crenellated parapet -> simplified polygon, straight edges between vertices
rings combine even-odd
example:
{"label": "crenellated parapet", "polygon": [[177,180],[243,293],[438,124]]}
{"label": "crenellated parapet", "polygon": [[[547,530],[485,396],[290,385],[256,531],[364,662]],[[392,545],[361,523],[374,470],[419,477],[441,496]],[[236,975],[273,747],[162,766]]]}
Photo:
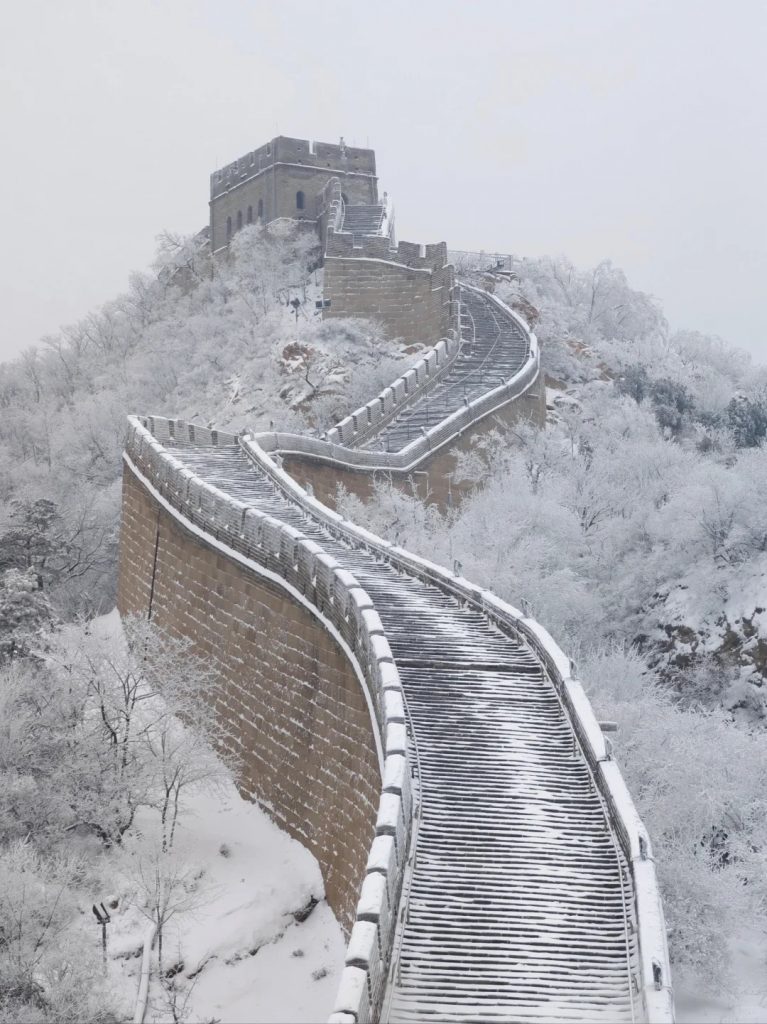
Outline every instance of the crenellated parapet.
{"label": "crenellated parapet", "polygon": [[[371,149],[279,136],[213,172],[210,176],[210,198],[214,199],[243,184],[267,170],[279,165],[292,165],[296,167],[315,169],[323,173],[370,179],[376,179],[375,152]],[[365,191],[365,197],[371,196],[371,192]]]}
{"label": "crenellated parapet", "polygon": [[[413,818],[413,802],[401,684],[384,631],[371,599],[351,573],[295,528],[223,492],[191,471],[183,456],[190,446],[209,449],[212,455],[237,447],[236,437],[180,421],[131,417],[126,449],[119,605],[122,614],[148,614],[170,633],[194,637],[197,649],[216,667],[220,682],[214,708],[225,727],[227,748],[242,761],[240,787],[266,807],[279,824],[310,848],[321,864],[328,900],[347,932],[355,920],[358,901],[377,900],[381,948],[390,948]],[[367,878],[360,898],[360,878]],[[299,654],[309,648],[309,660]]]}
{"label": "crenellated parapet", "polygon": [[328,226],[326,232],[324,295],[327,305],[324,313],[326,317],[366,317],[378,320],[390,336],[430,344],[444,338],[458,338],[460,333],[459,295],[453,266],[448,263],[446,243],[423,245],[401,241],[394,246],[386,235],[360,237]]}

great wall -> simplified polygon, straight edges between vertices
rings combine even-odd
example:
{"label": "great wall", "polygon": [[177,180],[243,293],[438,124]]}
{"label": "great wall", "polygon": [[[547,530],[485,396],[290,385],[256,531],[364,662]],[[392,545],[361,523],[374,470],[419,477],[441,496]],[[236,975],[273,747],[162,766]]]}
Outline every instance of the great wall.
{"label": "great wall", "polygon": [[459,575],[376,537],[328,507],[338,480],[361,494],[378,473],[404,480],[423,471],[439,495],[457,456],[479,433],[524,416],[542,422],[545,415],[538,344],[527,324],[491,293],[457,280],[445,247],[395,242],[390,210],[378,199],[373,152],[279,138],[211,177],[211,244],[223,249],[237,224],[288,216],[310,220],[323,240],[326,316],[376,315],[392,334],[432,345],[408,372],[322,437],[274,432],[236,435],[157,416],[131,417],[125,456],[119,598],[120,613],[146,614],[170,631],[193,639],[200,654],[215,663],[221,682],[215,708],[242,763],[239,787],[318,857],[330,904],[350,939],[332,1021],[673,1021],[674,1015],[665,926],[650,842],[572,663],[538,622]]}

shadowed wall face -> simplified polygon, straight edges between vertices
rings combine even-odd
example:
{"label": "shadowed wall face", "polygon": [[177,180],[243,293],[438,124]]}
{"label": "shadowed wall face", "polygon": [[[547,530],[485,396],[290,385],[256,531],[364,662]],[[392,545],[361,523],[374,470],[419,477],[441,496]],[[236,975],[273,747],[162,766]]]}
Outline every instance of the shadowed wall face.
{"label": "shadowed wall face", "polygon": [[240,757],[239,788],[244,796],[259,801],[278,825],[311,850],[321,865],[328,901],[346,932],[351,928],[373,834],[381,783],[368,709],[361,686],[343,650],[315,617],[282,589],[194,537],[160,507],[127,467],[124,473],[118,606],[121,614],[147,615],[152,584],[155,547],[159,533],[152,605],[152,620],[173,634],[193,639],[200,655],[214,662],[220,681],[214,709],[227,728],[227,747]]}

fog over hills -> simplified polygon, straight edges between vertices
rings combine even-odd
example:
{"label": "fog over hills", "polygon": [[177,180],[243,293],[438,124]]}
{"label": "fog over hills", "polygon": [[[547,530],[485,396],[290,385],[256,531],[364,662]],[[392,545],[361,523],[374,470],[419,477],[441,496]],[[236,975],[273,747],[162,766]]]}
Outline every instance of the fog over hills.
{"label": "fog over hills", "polygon": [[[388,3],[384,17],[376,7],[337,0],[323,13],[321,46],[306,3],[260,4],[193,2],[53,6],[34,0],[10,11],[0,47],[7,84],[1,103],[7,156],[2,168],[7,243],[2,254],[0,358],[36,342],[122,290],[130,271],[148,266],[159,230],[191,233],[205,223],[208,174],[227,159],[277,134],[334,139],[378,148],[382,180],[396,201],[404,237],[446,241],[452,249],[508,249],[534,257],[563,254],[582,267],[608,258],[626,270],[635,286],[659,297],[673,326],[713,333],[764,358],[767,318],[760,294],[767,267],[767,224],[762,186],[767,166],[761,119],[767,85],[761,51],[767,13],[759,0],[742,0],[724,17],[713,2],[541,3]],[[365,47],[344,45],[364,37]]]}

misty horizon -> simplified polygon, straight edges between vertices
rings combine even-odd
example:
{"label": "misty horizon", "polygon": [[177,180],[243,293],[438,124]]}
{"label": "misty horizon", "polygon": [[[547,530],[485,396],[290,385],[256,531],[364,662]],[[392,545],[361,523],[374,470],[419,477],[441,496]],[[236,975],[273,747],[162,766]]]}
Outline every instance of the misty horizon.
{"label": "misty horizon", "polygon": [[502,251],[521,256],[564,255],[581,268],[609,260],[626,271],[632,286],[657,296],[672,326],[714,334],[764,360],[767,317],[758,293],[767,263],[767,217],[762,199],[766,145],[760,123],[767,76],[758,60],[767,14],[764,5],[746,2],[731,6],[726,46],[721,39],[720,7],[712,4],[582,3],[439,5],[390,4],[385,17],[344,1],[329,5],[321,28],[336,46],[315,45],[309,5],[150,4],[57,7],[38,1],[13,9],[2,45],[7,85],[3,104],[8,158],[4,166],[8,237],[4,256],[0,358],[12,356],[124,291],[131,272],[149,267],[159,232],[195,233],[207,222],[208,176],[213,170],[279,134],[374,147],[381,186],[395,199],[400,236],[418,242],[446,241],[450,249]]}

